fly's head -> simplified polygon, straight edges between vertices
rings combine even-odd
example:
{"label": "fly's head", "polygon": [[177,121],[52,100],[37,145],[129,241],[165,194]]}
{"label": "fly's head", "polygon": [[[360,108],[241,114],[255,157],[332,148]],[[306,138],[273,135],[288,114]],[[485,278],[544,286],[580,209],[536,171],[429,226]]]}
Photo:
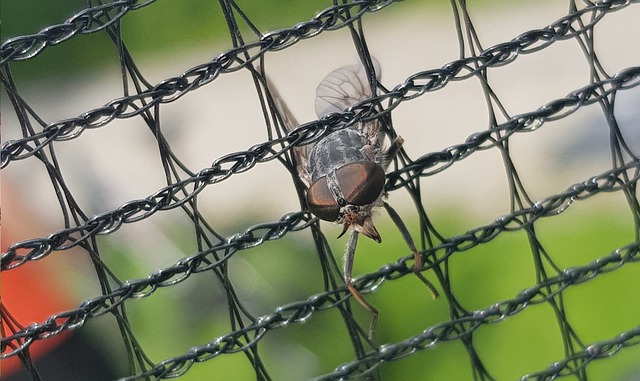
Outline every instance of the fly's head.
{"label": "fly's head", "polygon": [[311,184],[307,193],[307,203],[311,212],[319,218],[324,220],[342,224],[343,228],[341,236],[351,227],[360,233],[380,243],[381,239],[372,221],[371,212],[372,208],[378,204],[383,192],[385,180],[385,174],[383,168],[374,161],[361,161],[359,162],[351,162],[331,171]]}

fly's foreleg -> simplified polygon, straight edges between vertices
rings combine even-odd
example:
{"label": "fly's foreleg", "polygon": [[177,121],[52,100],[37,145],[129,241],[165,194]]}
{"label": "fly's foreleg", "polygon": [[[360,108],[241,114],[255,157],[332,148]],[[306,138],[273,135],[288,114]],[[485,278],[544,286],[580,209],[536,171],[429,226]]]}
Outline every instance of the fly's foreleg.
{"label": "fly's foreleg", "polygon": [[350,293],[362,307],[363,307],[372,314],[372,319],[369,328],[368,336],[370,340],[373,340],[375,335],[375,329],[378,317],[378,310],[364,299],[360,293],[353,286],[352,271],[358,235],[358,231],[351,230],[346,248],[343,265],[345,285]]}

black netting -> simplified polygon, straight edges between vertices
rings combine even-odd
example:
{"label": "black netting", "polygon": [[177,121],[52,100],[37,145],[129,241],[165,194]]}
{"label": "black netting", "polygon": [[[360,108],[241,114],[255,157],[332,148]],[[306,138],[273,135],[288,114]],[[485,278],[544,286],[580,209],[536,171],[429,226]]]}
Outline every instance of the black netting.
{"label": "black netting", "polygon": [[[423,379],[633,379],[639,375],[640,305],[637,264],[640,247],[640,206],[636,187],[640,176],[640,85],[638,1],[576,2],[469,6],[463,1],[432,5],[387,1],[347,1],[300,5],[222,0],[218,3],[203,1],[89,1],[64,23],[54,22],[36,34],[3,35],[1,54],[3,144],[2,148],[3,246],[2,357],[7,379],[81,379],[84,366],[92,376],[127,379]],[[335,240],[341,229],[321,222],[306,210],[305,187],[296,174],[293,149],[318,142],[333,131],[376,119],[391,136],[403,135],[405,143],[387,173],[388,202],[400,213],[423,258],[422,273],[435,283],[440,296],[436,301],[413,275],[414,258],[394,224],[382,211],[374,216],[384,242],[358,241],[353,286],[381,313],[375,339],[366,334],[371,316],[352,298],[343,281],[340,263],[346,239]],[[314,86],[332,69],[360,62],[371,69],[374,56],[383,68],[377,94],[346,110],[313,120]],[[310,120],[289,132],[266,74],[297,116]],[[207,38],[227,33],[224,42]],[[97,359],[108,371],[88,364]]]}

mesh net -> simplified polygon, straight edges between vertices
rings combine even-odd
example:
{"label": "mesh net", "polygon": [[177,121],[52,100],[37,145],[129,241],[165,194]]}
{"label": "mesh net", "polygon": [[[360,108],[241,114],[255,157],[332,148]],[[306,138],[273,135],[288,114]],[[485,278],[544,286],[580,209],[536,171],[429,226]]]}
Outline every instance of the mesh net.
{"label": "mesh net", "polygon": [[[3,249],[2,366],[19,359],[24,377],[43,380],[69,370],[48,371],[36,349],[65,336],[86,337],[114,371],[110,377],[128,380],[208,377],[254,379],[482,379],[631,379],[638,374],[640,332],[637,264],[640,245],[640,206],[636,187],[640,176],[638,1],[549,2],[507,7],[452,1],[448,8],[382,1],[336,1],[321,9],[223,0],[211,2],[91,1],[65,22],[5,40],[1,47],[3,98]],[[292,149],[319,141],[331,132],[372,118],[383,121],[386,128],[406,141],[387,174],[388,202],[399,211],[424,260],[422,272],[434,282],[441,296],[434,301],[413,274],[413,256],[386,214],[375,215],[384,242],[358,242],[353,285],[381,313],[375,340],[367,337],[370,315],[351,297],[343,282],[340,263],[346,239],[335,240],[340,228],[321,222],[306,210],[304,187],[296,174]],[[357,62],[370,62],[374,55],[383,72],[377,95],[344,111],[313,119],[314,88],[330,70]],[[311,120],[288,132],[264,78],[266,73],[299,119]],[[23,314],[25,306],[51,301],[54,290],[68,299],[43,316]],[[191,27],[201,36],[219,34],[223,25],[229,37],[224,44],[202,38],[190,49],[190,36],[179,31]],[[89,354],[63,350],[70,368],[81,367]],[[154,53],[153,48],[166,42],[172,53]],[[55,72],[73,71],[51,79],[43,67]],[[25,273],[35,274],[41,285],[31,284]],[[57,62],[50,52],[59,51],[67,58]],[[10,287],[18,289],[17,300],[7,297]]]}

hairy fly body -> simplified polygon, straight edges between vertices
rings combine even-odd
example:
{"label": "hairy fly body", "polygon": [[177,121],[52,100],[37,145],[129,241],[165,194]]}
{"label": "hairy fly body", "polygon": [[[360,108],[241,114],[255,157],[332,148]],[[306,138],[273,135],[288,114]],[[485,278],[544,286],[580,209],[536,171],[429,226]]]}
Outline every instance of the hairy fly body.
{"label": "hairy fly body", "polygon": [[[420,273],[422,262],[411,237],[399,216],[384,200],[385,171],[403,143],[403,139],[399,136],[386,146],[387,135],[382,131],[378,120],[359,123],[331,133],[313,145],[294,148],[297,172],[307,187],[306,201],[310,211],[320,219],[342,225],[342,232],[337,238],[350,231],[344,258],[344,281],[349,291],[357,301],[373,315],[368,336],[373,337],[378,311],[364,299],[352,284],[352,268],[358,233],[362,234],[378,243],[382,241],[372,219],[372,209],[384,206],[401,232],[407,244],[414,254],[414,272],[429,288],[435,298],[437,292],[428,280]],[[317,87],[315,109],[319,118],[330,113],[341,112],[359,102],[371,97],[372,93],[368,75],[363,65],[353,65],[337,69],[327,75]],[[271,83],[268,83],[274,102],[289,131],[299,125],[288,108]],[[380,67],[374,59],[373,65],[377,80],[379,80]]]}

